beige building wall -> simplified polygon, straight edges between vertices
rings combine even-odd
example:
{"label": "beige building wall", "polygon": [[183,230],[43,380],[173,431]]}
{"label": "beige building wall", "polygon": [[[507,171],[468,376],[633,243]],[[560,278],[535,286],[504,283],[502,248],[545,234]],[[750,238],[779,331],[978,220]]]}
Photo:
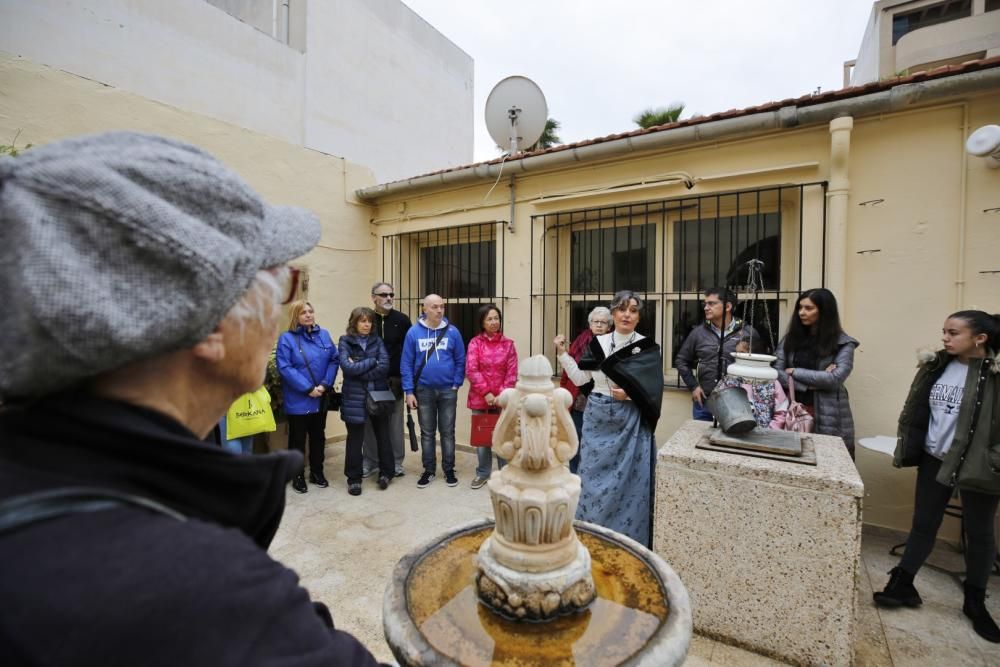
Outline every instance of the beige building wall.
{"label": "beige building wall", "polygon": [[[977,127],[1000,120],[1000,94],[993,93],[890,114],[855,118],[850,138],[849,185],[845,262],[840,267],[827,264],[827,285],[837,276],[847,287],[838,297],[846,330],[860,340],[855,369],[847,384],[860,438],[895,434],[895,422],[915,369],[917,347],[937,344],[944,316],[962,307],[1000,311],[1000,274],[983,273],[1000,268],[999,212],[986,210],[1000,206],[1000,170],[989,170],[983,160],[966,155],[963,140]],[[668,150],[657,151],[517,176],[513,233],[504,228],[504,314],[506,334],[515,340],[521,357],[527,356],[533,334],[535,352],[551,353],[552,326],[543,341],[539,333],[541,319],[567,326],[567,315],[542,308],[540,299],[532,296],[532,270],[538,275],[541,259],[539,230],[532,226],[532,216],[574,209],[831,180],[831,134],[826,124]],[[510,219],[510,181],[505,175],[490,195],[492,179],[471,185],[433,188],[379,199],[376,217],[379,236]],[[908,531],[912,507],[912,471],[893,469],[889,457],[858,447],[857,465],[866,485],[864,522]],[[803,288],[820,286],[823,260],[823,197],[807,194],[803,203]],[[538,199],[645,181],[656,175],[683,171],[696,180],[691,191],[677,183],[593,196],[576,196],[549,203]],[[656,438],[661,444],[690,414],[690,398],[686,390],[666,389]],[[798,259],[797,220],[783,223],[782,270],[792,267]],[[459,442],[467,441],[469,413],[462,408],[458,418]],[[782,301],[779,336],[786,328],[794,298]],[[957,522],[948,521],[941,536],[956,538]],[[564,272],[567,252],[560,258],[550,251],[547,263],[557,262]]]}
{"label": "beige building wall", "polygon": [[[368,169],[344,160],[193,113],[174,108],[73,75],[0,53],[0,143],[8,144],[19,131],[18,147],[28,143],[39,145],[71,136],[114,130],[131,130],[165,135],[195,144],[220,158],[268,200],[275,203],[301,206],[316,212],[322,223],[322,239],[319,245],[299,262],[309,275],[309,297],[316,309],[318,322],[336,337],[343,333],[350,308],[366,302],[373,273],[374,242],[369,221],[371,208],[354,200],[354,190],[373,184],[374,180]],[[337,437],[346,432],[338,417],[330,417],[327,437]]]}

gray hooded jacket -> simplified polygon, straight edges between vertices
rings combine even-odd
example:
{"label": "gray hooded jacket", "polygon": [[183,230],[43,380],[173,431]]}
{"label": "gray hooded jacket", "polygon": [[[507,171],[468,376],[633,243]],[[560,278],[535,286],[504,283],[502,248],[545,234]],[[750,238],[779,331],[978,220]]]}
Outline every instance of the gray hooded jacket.
{"label": "gray hooded jacket", "polygon": [[784,349],[784,338],[779,342],[776,352],[777,359],[775,366],[779,373],[779,381],[787,391],[789,376],[785,373],[786,368],[795,368],[795,388],[796,392],[813,391],[815,414],[815,433],[841,437],[852,455],[855,447],[855,437],[853,417],[850,406],[848,393],[844,383],[853,369],[854,351],[860,344],[857,340],[841,332],[834,353],[820,358],[818,365],[822,370],[834,362],[837,367],[832,371],[806,369],[797,367],[794,362],[794,353],[786,359]]}

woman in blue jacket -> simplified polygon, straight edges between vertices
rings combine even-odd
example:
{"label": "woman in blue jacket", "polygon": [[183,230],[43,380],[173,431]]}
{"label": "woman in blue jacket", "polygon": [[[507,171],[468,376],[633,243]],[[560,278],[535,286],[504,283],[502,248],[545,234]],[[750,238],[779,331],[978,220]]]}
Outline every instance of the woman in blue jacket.
{"label": "woman in blue jacket", "polygon": [[[295,301],[290,306],[290,321],[288,330],[279,337],[276,352],[276,366],[282,378],[282,394],[289,427],[288,447],[304,453],[307,433],[309,438],[309,481],[320,487],[329,486],[323,471],[325,441],[326,403],[322,399],[332,388],[339,364],[338,352],[329,333],[316,324],[313,307],[307,301]],[[292,480],[292,488],[299,493],[308,492],[304,474],[299,474]]]}
{"label": "woman in blue jacket", "polygon": [[348,490],[351,495],[360,495],[362,491],[363,463],[362,451],[366,422],[371,421],[376,440],[379,469],[378,485],[380,489],[385,490],[395,474],[395,464],[389,433],[389,424],[391,413],[378,416],[370,415],[367,408],[367,394],[369,390],[388,390],[389,355],[381,338],[371,334],[376,312],[366,307],[358,307],[351,312],[345,335],[339,339],[339,354],[343,376],[343,395],[341,416],[348,430],[344,473],[348,482]]}

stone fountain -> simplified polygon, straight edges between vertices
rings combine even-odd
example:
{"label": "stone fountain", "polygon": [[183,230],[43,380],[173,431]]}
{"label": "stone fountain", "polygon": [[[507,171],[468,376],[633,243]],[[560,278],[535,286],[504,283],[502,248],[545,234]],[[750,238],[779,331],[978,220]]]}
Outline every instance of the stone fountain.
{"label": "stone fountain", "polygon": [[383,621],[387,641],[400,665],[648,665],[665,666],[682,664],[691,638],[691,613],[686,590],[676,574],[661,558],[629,538],[596,525],[573,521],[581,492],[580,479],[565,466],[579,447],[570,414],[571,394],[552,385],[552,366],[545,356],[535,356],[520,363],[518,384],[498,397],[503,410],[493,435],[493,447],[509,464],[491,476],[488,485],[496,521],[479,521],[455,528],[410,552],[397,564],[384,598]]}

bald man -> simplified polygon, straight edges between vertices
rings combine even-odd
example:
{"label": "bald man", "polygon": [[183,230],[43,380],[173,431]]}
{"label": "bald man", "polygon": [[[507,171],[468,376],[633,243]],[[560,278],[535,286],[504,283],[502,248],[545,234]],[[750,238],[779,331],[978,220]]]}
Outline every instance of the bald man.
{"label": "bald man", "polygon": [[458,390],[464,381],[465,369],[465,347],[461,333],[444,318],[444,300],[438,294],[428,294],[422,301],[423,314],[407,333],[404,340],[400,368],[405,399],[408,408],[417,410],[421,433],[422,460],[424,471],[417,483],[419,489],[425,488],[435,479],[437,466],[435,432],[441,433],[442,467],[447,485],[452,488],[459,484],[454,472],[455,458],[455,424]]}

